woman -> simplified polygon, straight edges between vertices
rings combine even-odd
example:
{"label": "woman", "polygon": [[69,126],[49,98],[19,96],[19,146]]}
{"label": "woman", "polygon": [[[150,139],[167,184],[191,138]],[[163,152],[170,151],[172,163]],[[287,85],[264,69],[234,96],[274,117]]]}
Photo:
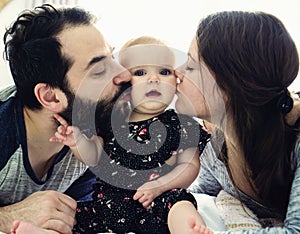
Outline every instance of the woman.
{"label": "woman", "polygon": [[[287,115],[293,107],[293,101],[287,88],[297,76],[299,65],[299,58],[295,44],[282,23],[274,16],[261,12],[254,13],[233,11],[219,13],[210,15],[200,22],[196,36],[192,42],[189,51],[189,60],[177,71],[177,75],[181,82],[178,86],[178,99],[175,105],[178,111],[186,114],[195,115],[213,124],[215,128],[211,142],[211,147],[207,146],[200,157],[201,167],[195,192],[204,193],[215,196],[222,190],[242,201],[257,217],[262,227],[250,233],[300,233],[300,218],[300,146],[299,127],[293,126],[296,121],[294,115],[299,116],[299,112],[293,110],[293,117],[288,116],[291,122],[286,123]],[[197,222],[197,213],[194,208],[183,203],[178,203],[171,210],[169,216],[169,222],[178,224],[170,233],[184,233],[189,228],[192,233],[203,233]],[[186,212],[182,212],[181,217],[171,215],[181,206],[186,206]],[[194,217],[188,222],[190,216]]]}

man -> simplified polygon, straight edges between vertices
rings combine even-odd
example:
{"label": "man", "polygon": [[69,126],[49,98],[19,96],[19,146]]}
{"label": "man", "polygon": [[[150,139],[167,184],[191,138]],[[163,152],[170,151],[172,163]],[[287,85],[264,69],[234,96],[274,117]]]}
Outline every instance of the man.
{"label": "man", "polygon": [[[23,12],[6,32],[4,37],[5,47],[5,54],[10,66],[15,85],[4,90],[0,94],[0,231],[8,233],[15,219],[30,222],[40,227],[62,233],[70,233],[75,222],[76,201],[72,198],[82,199],[73,192],[79,193],[85,189],[77,180],[76,189],[69,186],[87,171],[87,166],[78,161],[65,146],[59,143],[55,143],[48,141],[54,134],[58,125],[54,120],[53,115],[59,113],[70,122],[75,120],[81,123],[89,121],[88,114],[97,112],[107,118],[110,108],[123,88],[123,84],[130,82],[130,74],[113,60],[112,49],[94,25],[95,21],[94,17],[88,13],[78,8],[60,8],[56,9],[50,5],[43,5],[31,11]],[[73,198],[65,194],[66,190]]]}

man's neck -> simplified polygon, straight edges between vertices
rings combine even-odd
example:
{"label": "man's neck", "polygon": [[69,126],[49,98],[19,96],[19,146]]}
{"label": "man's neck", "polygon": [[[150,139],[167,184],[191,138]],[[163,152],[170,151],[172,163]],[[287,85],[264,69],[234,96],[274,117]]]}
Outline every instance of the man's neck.
{"label": "man's neck", "polygon": [[49,141],[50,137],[54,136],[57,126],[52,117],[53,113],[47,111],[43,109],[38,111],[34,111],[24,108],[23,112],[26,130],[27,142],[28,152],[28,156],[31,166],[37,177],[41,178],[47,173],[53,162],[58,152],[62,149],[63,145],[62,144],[54,143]]}

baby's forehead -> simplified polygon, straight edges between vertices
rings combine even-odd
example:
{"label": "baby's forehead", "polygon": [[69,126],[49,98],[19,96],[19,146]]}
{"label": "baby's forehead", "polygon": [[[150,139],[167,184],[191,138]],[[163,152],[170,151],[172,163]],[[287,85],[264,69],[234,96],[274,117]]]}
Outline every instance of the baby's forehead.
{"label": "baby's forehead", "polygon": [[124,49],[119,52],[119,60],[121,65],[128,69],[135,67],[148,65],[155,66],[159,66],[171,68],[174,68],[175,64],[175,58],[174,54],[170,48],[165,45],[153,44],[147,44],[143,45],[137,45],[129,47]]}
{"label": "baby's forehead", "polygon": [[155,69],[159,70],[164,69],[174,69],[174,66],[165,65],[161,64],[147,64],[141,65],[141,64],[134,67],[129,68],[131,69],[135,69],[133,70],[140,69]]}

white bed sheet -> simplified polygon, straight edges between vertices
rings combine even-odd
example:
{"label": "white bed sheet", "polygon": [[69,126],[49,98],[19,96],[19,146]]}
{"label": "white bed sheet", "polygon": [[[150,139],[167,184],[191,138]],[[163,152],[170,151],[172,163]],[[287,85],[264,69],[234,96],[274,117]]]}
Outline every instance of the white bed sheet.
{"label": "white bed sheet", "polygon": [[204,194],[197,194],[193,193],[194,196],[197,201],[198,209],[198,211],[202,217],[208,228],[209,228],[214,231],[226,231],[226,227],[224,223],[219,214],[215,201],[216,197],[211,196]]}

